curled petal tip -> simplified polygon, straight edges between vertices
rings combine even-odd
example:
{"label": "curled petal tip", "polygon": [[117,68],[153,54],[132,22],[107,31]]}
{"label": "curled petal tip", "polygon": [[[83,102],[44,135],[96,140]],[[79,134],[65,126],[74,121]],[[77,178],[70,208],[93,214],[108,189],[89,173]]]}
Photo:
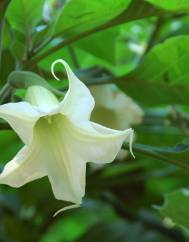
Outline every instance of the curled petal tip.
{"label": "curled petal tip", "polygon": [[54,68],[57,63],[60,63],[64,65],[64,61],[62,59],[58,59],[52,63],[51,68],[51,72],[53,76],[56,80],[60,81],[60,80],[56,75],[54,71]]}
{"label": "curled petal tip", "polygon": [[134,135],[134,130],[132,129],[130,129],[130,133],[129,137],[130,135],[129,140],[129,148],[130,152],[133,157],[134,159],[135,157],[135,155],[134,155],[132,147]]}
{"label": "curled petal tip", "polygon": [[80,204],[73,204],[75,205],[70,205],[63,208],[57,211],[53,216],[54,217],[55,217],[60,213],[67,210],[80,207]]}

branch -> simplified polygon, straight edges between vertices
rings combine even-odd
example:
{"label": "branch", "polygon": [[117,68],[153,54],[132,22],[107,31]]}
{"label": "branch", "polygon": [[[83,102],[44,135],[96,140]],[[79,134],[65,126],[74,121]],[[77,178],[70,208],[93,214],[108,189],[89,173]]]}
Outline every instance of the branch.
{"label": "branch", "polygon": [[79,34],[80,35],[74,36],[69,39],[64,40],[57,45],[51,48],[40,55],[38,55],[35,57],[30,61],[25,63],[23,67],[24,69],[28,69],[32,67],[37,63],[48,56],[62,48],[71,44],[76,41],[88,36],[91,34],[96,32],[107,28],[107,25],[103,25],[99,27]]}
{"label": "branch", "polygon": [[68,46],[68,50],[73,63],[78,70],[80,67],[80,65],[78,61],[77,56],[73,47],[72,46]]}
{"label": "branch", "polygon": [[[150,4],[145,1],[142,1],[142,5],[140,7],[140,0],[134,0],[127,9],[113,19],[106,23],[93,29],[81,33],[76,36],[71,37],[68,39],[64,40],[57,45],[51,48],[43,53],[38,55],[29,61],[25,63],[24,68],[27,69],[31,68],[33,66],[38,62],[55,52],[62,48],[71,44],[76,41],[88,36],[92,34],[109,28],[115,26],[128,22],[146,17],[156,16],[157,15],[162,14],[163,11],[155,8]],[[60,34],[63,35],[63,33]],[[43,48],[45,47],[44,45]]]}
{"label": "branch", "polygon": [[[167,162],[167,163],[175,165],[181,168],[189,170],[189,164],[185,163],[182,162],[178,160],[172,159],[159,152],[156,149],[156,147],[150,146],[139,144],[133,144],[132,148],[134,152],[140,153],[151,157],[153,158]],[[125,143],[124,143],[122,148],[128,150],[129,148],[129,144]],[[169,146],[167,149],[168,150],[170,150]],[[171,152],[174,153],[176,152]]]}
{"label": "branch", "polygon": [[157,38],[162,26],[163,26],[164,22],[164,18],[161,16],[159,17],[158,17],[157,21],[154,27],[154,30],[153,30],[151,35],[148,41],[147,47],[146,47],[144,55],[152,48],[156,39]]}

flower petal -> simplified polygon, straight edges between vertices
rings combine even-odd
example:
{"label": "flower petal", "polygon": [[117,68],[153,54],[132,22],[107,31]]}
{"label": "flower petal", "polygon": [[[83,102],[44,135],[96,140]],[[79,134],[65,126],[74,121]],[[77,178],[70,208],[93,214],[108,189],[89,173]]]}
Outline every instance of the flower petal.
{"label": "flower petal", "polygon": [[63,208],[57,211],[53,216],[54,217],[58,215],[60,213],[67,210],[80,207],[80,204],[74,204],[72,205],[66,206]]}
{"label": "flower petal", "polygon": [[39,118],[40,116],[36,109],[26,102],[21,102],[17,103],[11,103],[5,104],[0,106],[0,118],[2,118],[6,120],[15,131],[25,144],[29,144],[30,143],[32,138],[33,128],[36,122]]}
{"label": "flower petal", "polygon": [[67,141],[72,134],[67,128],[67,118],[61,114],[53,115],[54,116],[43,117],[38,120],[34,128],[33,140],[31,145],[22,149],[13,160],[8,163],[0,175],[0,183],[9,185],[15,187],[23,186],[26,183],[44,176],[47,175],[51,183],[54,195],[58,199],[72,202],[79,205],[85,192],[85,180],[86,164],[83,160],[82,157],[75,153],[71,146],[71,140]]}
{"label": "flower petal", "polygon": [[30,86],[27,90],[25,100],[34,106],[38,107],[41,112],[45,113],[52,112],[52,110],[55,110],[58,106],[59,102],[55,95],[52,92],[45,88],[44,87],[35,85],[36,86]]}
{"label": "flower petal", "polygon": [[51,184],[52,188],[54,194],[57,199],[72,202],[77,204],[77,205],[81,203],[81,200],[85,192],[85,179],[86,163],[82,159],[72,148],[72,141],[68,138],[73,136],[67,128],[67,118],[61,114],[57,114],[47,118],[41,118],[37,123],[35,127],[35,132],[37,135],[37,141],[43,150],[44,155],[43,160],[45,161],[47,173]]}
{"label": "flower petal", "polygon": [[69,66],[64,60],[60,59],[57,59],[52,65],[51,71],[55,78],[58,79],[55,75],[54,72],[54,66],[58,63],[59,63],[63,64],[66,70],[68,76],[69,84],[69,89],[66,94],[64,99],[63,100],[60,105],[61,107],[61,112],[65,115],[74,120],[81,121],[85,120],[89,120],[90,118],[91,113],[94,107],[94,100],[89,90],[76,76],[72,71]]}
{"label": "flower petal", "polygon": [[[61,155],[61,156],[57,157],[53,166],[49,166],[48,177],[52,187],[53,192],[56,198],[57,199],[67,201],[74,203],[78,205],[81,204],[82,197],[84,196],[85,190],[85,177],[86,165],[83,161],[79,160],[76,156],[74,157],[67,156],[67,161],[65,155],[63,155],[64,149],[62,149],[63,151]],[[70,170],[67,170],[68,166]],[[60,167],[60,163],[62,163],[61,165]]]}
{"label": "flower petal", "polygon": [[91,122],[87,122],[79,127],[77,124],[70,121],[69,127],[72,131],[73,136],[69,138],[72,139],[72,149],[79,155],[87,162],[104,163],[108,163],[113,161],[120,150],[122,145],[125,140],[129,140],[130,144],[130,150],[132,154],[132,146],[131,148],[133,131],[134,130],[130,129],[123,131],[119,131],[107,128],[103,126]]}
{"label": "flower petal", "polygon": [[35,150],[31,147],[27,148],[26,146],[20,150],[13,160],[12,160],[6,164],[3,171],[0,175],[0,182],[1,184],[5,184],[14,187],[19,187],[27,183],[45,176],[45,172],[43,170],[43,160],[41,159],[40,158],[38,150]]}

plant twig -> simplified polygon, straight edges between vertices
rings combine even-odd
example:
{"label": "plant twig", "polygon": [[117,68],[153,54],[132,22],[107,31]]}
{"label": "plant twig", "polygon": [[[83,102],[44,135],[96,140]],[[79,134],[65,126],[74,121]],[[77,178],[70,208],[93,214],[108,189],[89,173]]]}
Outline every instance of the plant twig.
{"label": "plant twig", "polygon": [[162,26],[164,23],[164,19],[161,15],[160,18],[159,16],[155,25],[151,35],[148,41],[147,47],[146,47],[144,55],[145,54],[151,49],[151,48],[154,44],[155,40],[156,42],[156,38],[157,38]]}
{"label": "plant twig", "polygon": [[72,46],[68,46],[68,50],[70,54],[71,60],[72,58],[73,63],[78,70],[80,67],[80,65],[77,58],[74,48]]}
{"label": "plant twig", "polygon": [[28,69],[32,67],[37,63],[48,56],[62,48],[69,45],[78,40],[88,36],[93,33],[97,31],[98,31],[102,30],[106,28],[106,25],[103,25],[99,27],[94,29],[89,30],[85,32],[81,33],[78,35],[72,37],[68,39],[64,40],[55,46],[51,48],[43,53],[35,57],[30,61],[25,63],[24,65],[24,69]]}
{"label": "plant twig", "polygon": [[[181,167],[181,168],[189,170],[189,164],[184,163],[179,161],[179,160],[172,159],[164,155],[157,151],[156,151],[154,147],[150,146],[147,147],[146,145],[137,144],[133,144],[132,148],[134,152],[137,152],[154,158],[160,160],[167,162],[170,164],[172,164]],[[125,143],[124,144],[122,148],[125,149],[129,149],[129,144]]]}
{"label": "plant twig", "polygon": [[[71,44],[74,42],[86,37],[92,34],[109,28],[117,25],[135,20],[145,17],[155,16],[160,14],[163,12],[162,11],[151,6],[149,3],[145,2],[143,3],[142,10],[140,9],[139,4],[140,0],[136,0],[132,2],[128,8],[119,15],[113,19],[106,23],[97,27],[81,33],[64,40],[57,45],[44,52],[43,53],[38,55],[29,61],[25,63],[24,68],[28,69],[32,67],[37,63],[48,56],[62,48]],[[133,13],[135,10],[135,14],[129,14],[131,13],[129,12]],[[143,11],[142,13],[140,12]],[[62,32],[61,35],[63,34]],[[43,48],[45,47],[44,45]]]}

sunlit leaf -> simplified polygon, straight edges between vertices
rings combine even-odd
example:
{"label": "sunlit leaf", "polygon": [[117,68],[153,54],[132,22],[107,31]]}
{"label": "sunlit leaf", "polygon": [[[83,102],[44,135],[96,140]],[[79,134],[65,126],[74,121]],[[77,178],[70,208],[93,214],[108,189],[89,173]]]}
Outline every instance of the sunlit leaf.
{"label": "sunlit leaf", "polygon": [[70,0],[64,7],[61,12],[57,22],[56,27],[55,33],[68,32],[76,31],[77,32],[85,31],[87,30],[103,24],[112,19],[124,11],[129,5],[131,1],[132,0],[117,0],[113,1],[105,0],[99,2],[98,0],[89,1],[85,0],[76,0],[78,1]]}
{"label": "sunlit leaf", "polygon": [[148,106],[166,104],[189,104],[189,88],[188,84],[189,74],[188,70],[189,46],[189,36],[180,36],[171,38],[160,44],[154,47],[144,58],[137,68],[127,75],[115,81],[125,92],[133,97],[138,101]]}
{"label": "sunlit leaf", "polygon": [[156,6],[166,10],[175,11],[189,11],[189,1],[187,0],[165,0],[161,1],[157,0],[146,0],[150,3],[154,4]]}
{"label": "sunlit leaf", "polygon": [[84,38],[84,39],[77,42],[76,41],[76,46],[96,56],[108,61],[109,62],[113,64],[115,63],[116,59],[116,41],[118,37],[119,33],[119,30],[117,29],[106,30],[92,35],[87,38]]}
{"label": "sunlit leaf", "polygon": [[11,26],[15,29],[19,31],[28,35],[32,33],[33,28],[38,22],[42,16],[42,12],[44,1],[45,0],[12,0],[8,7],[6,15]]}

